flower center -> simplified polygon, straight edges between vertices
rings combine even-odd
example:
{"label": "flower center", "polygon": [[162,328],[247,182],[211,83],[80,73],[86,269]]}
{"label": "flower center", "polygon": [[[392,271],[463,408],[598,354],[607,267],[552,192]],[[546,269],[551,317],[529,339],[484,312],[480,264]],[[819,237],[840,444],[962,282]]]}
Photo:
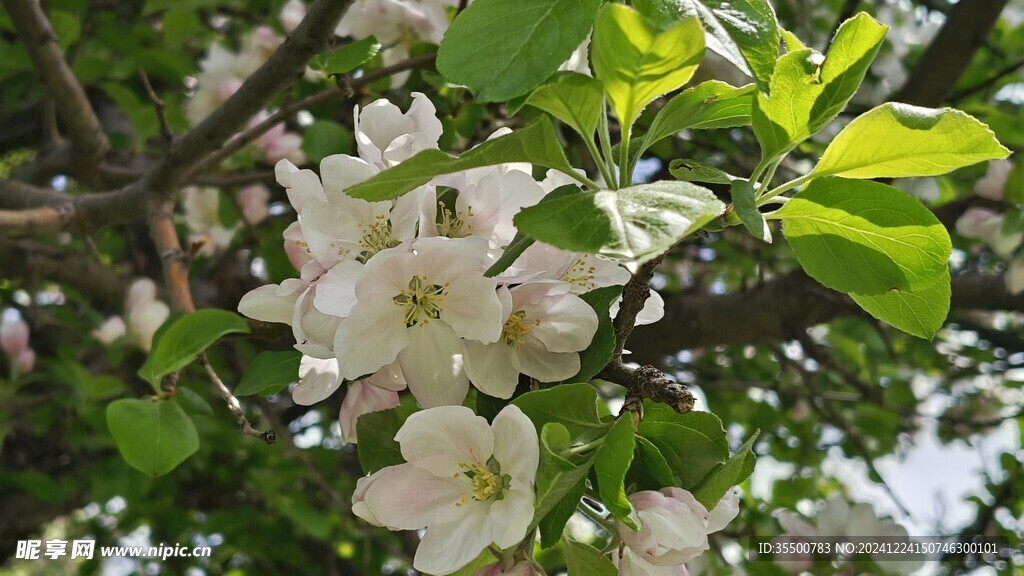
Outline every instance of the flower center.
{"label": "flower center", "polygon": [[527,315],[525,310],[517,310],[511,314],[509,318],[503,326],[502,335],[502,339],[506,345],[518,347],[517,348],[521,347],[525,340],[525,336],[530,332],[533,327],[540,325],[540,320],[536,319],[532,323],[527,321]]}
{"label": "flower center", "polygon": [[585,291],[592,291],[596,286],[594,279],[596,271],[596,267],[587,263],[583,258],[576,258],[566,272],[562,275],[561,280],[580,287]]}
{"label": "flower center", "polygon": [[393,247],[396,244],[391,241],[391,222],[385,217],[381,216],[377,216],[375,221],[366,228],[362,229],[364,233],[359,243],[368,253],[367,258],[383,250]]}
{"label": "flower center", "polygon": [[473,216],[472,207],[468,208],[465,214],[459,211],[455,212],[447,208],[444,202],[439,202],[441,221],[439,227],[439,235],[450,238],[458,238],[470,236],[474,230],[474,226],[466,220]]}
{"label": "flower center", "polygon": [[405,308],[404,315],[404,320],[408,328],[421,323],[425,326],[430,320],[439,318],[447,291],[447,285],[427,284],[425,278],[417,275],[411,279],[407,289],[403,290],[392,299],[396,304]]}
{"label": "flower center", "polygon": [[482,502],[490,500],[502,500],[506,489],[510,488],[511,476],[500,474],[500,467],[496,460],[492,457],[487,464],[476,462],[469,464],[460,462],[459,467],[463,470],[462,474],[472,481],[472,493],[462,495],[455,506],[462,506],[468,503],[470,499]]}

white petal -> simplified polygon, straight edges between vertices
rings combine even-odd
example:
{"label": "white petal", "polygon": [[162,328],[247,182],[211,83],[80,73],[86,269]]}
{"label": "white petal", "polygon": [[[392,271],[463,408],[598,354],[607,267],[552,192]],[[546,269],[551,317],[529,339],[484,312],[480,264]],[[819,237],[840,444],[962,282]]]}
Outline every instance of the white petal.
{"label": "white petal", "polygon": [[441,123],[436,116],[436,109],[433,104],[425,94],[417,92],[412,92],[413,101],[406,115],[411,118],[415,131],[423,134],[433,141],[435,149],[437,147],[437,143],[443,132],[443,128]]}
{"label": "white petal", "polygon": [[657,291],[651,290],[647,299],[646,299],[643,307],[636,317],[635,326],[654,324],[664,317],[664,301],[661,295]]}
{"label": "white petal", "polygon": [[279,285],[273,284],[268,284],[255,289],[249,292],[242,297],[238,305],[238,311],[243,315],[260,321],[292,324],[292,317],[297,295],[279,295]]}
{"label": "white petal", "polygon": [[520,371],[542,382],[557,382],[570,378],[578,373],[581,365],[578,353],[572,352],[565,353],[561,352],[550,352],[536,340],[527,337],[526,343],[518,350],[519,363]]}
{"label": "white petal", "polygon": [[565,294],[556,296],[549,296],[535,306],[526,309],[528,321],[540,322],[530,330],[529,336],[537,338],[551,352],[576,352],[586,349],[590,344],[597,329],[598,319],[592,307],[575,294]]}
{"label": "white petal", "polygon": [[335,358],[325,359],[320,359],[307,356],[303,356],[300,361],[298,376],[300,380],[292,391],[292,398],[296,404],[308,406],[315,404],[329,397],[340,385],[342,380],[339,374],[338,362]]}
{"label": "white petal", "polygon": [[314,306],[322,313],[344,318],[349,314],[357,302],[355,288],[363,268],[363,264],[353,260],[339,262],[317,281],[314,299]]}
{"label": "white petal", "polygon": [[364,380],[369,384],[378,388],[394,391],[400,391],[406,388],[407,384],[401,369],[400,364],[396,361],[389,365],[382,368],[372,375]]}
{"label": "white petal", "polygon": [[334,348],[341,367],[342,376],[350,380],[354,380],[361,376],[370,374],[395,361],[400,351],[408,344],[409,340],[401,309],[388,299],[380,299],[367,302],[361,302],[341,324],[337,331],[334,342]]}
{"label": "white petal", "polygon": [[285,187],[290,203],[297,212],[301,211],[307,199],[314,199],[326,201],[326,197],[319,179],[313,171],[307,169],[300,170],[288,160],[282,159],[275,166],[275,173],[278,183]]}
{"label": "white petal", "polygon": [[408,345],[397,355],[412,394],[423,407],[428,408],[436,406],[461,404],[468,392],[469,381],[463,368],[463,345],[449,326],[443,322],[434,320],[411,327],[407,332]]}
{"label": "white petal", "polygon": [[500,411],[491,424],[494,431],[494,456],[501,466],[502,473],[511,475],[515,479],[524,483],[528,489],[534,483],[539,461],[539,444],[537,432],[531,420],[516,406],[510,404]]}
{"label": "white petal", "polygon": [[321,160],[320,169],[324,191],[328,200],[334,202],[340,196],[348,198],[343,192],[349,188],[370,178],[379,172],[378,168],[362,159],[344,154],[337,154],[325,157]]}
{"label": "white petal", "polygon": [[502,500],[493,502],[489,515],[489,519],[492,524],[493,540],[497,546],[504,549],[515,545],[524,539],[535,512],[533,490],[528,488],[514,488],[507,491]]}
{"label": "white petal", "polygon": [[495,291],[496,280],[479,276],[467,276],[451,282],[447,291],[440,318],[449,324],[460,337],[485,343],[497,342],[501,334],[503,322],[502,305]]}
{"label": "white petal", "polygon": [[739,498],[735,490],[729,490],[720,500],[716,506],[709,513],[707,531],[709,533],[717,532],[725,528],[732,520],[736,518],[739,512]]}
{"label": "white petal", "polygon": [[420,572],[441,576],[454,572],[466,565],[480,554],[492,541],[492,531],[482,529],[486,524],[486,506],[481,503],[471,502],[466,506],[466,513],[458,522],[431,525],[421,541],[413,561],[413,567]]}
{"label": "white petal", "polygon": [[485,418],[474,414],[472,410],[463,406],[441,406],[417,412],[409,417],[394,438],[400,445],[403,456],[409,464],[428,470],[439,476],[447,477],[459,474],[465,470],[465,466],[480,463],[486,463],[493,453],[494,445],[494,433]]}
{"label": "white petal", "polygon": [[513,348],[501,341],[490,344],[483,344],[473,341],[465,341],[465,370],[470,380],[477,389],[491,396],[499,398],[510,398],[517,387],[520,370],[518,357]]}
{"label": "white petal", "polygon": [[423,469],[407,463],[385,468],[382,473],[367,489],[363,501],[374,517],[382,524],[393,530],[400,529],[413,530],[459,518],[463,512],[456,504],[462,496],[471,489],[468,480],[437,476]]}

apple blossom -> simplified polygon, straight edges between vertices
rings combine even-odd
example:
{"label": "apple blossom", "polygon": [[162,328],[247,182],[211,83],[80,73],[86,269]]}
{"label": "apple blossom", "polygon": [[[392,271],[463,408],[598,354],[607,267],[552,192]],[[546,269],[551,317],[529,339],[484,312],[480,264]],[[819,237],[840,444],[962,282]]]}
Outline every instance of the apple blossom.
{"label": "apple blossom", "polygon": [[1008,160],[1002,159],[988,162],[985,176],[974,184],[974,192],[978,195],[991,200],[998,201],[1002,201],[1005,196],[1005,189],[1008,177],[1013,168],[1013,163]]}
{"label": "apple blossom", "polygon": [[1004,221],[1004,215],[984,208],[972,207],[967,209],[961,217],[957,220],[956,227],[957,232],[967,238],[978,239],[988,244],[995,253],[1001,257],[1008,258],[1021,243],[1024,238],[1024,233],[1019,232],[1009,233],[1004,233],[1003,229]]}
{"label": "apple blossom", "polygon": [[512,218],[523,208],[537,204],[544,197],[544,191],[531,175],[517,169],[502,169],[498,167],[490,167],[469,177],[463,178],[462,182],[453,186],[459,191],[453,208],[440,205],[441,222],[437,227],[437,234],[453,238],[476,236],[487,238],[492,248],[502,248],[512,241],[516,233]]}
{"label": "apple blossom", "polygon": [[229,246],[234,235],[241,225],[236,224],[229,229],[220,223],[219,209],[220,205],[220,191],[215,188],[206,188],[188,187],[183,190],[184,199],[182,203],[185,215],[184,220],[190,232],[189,243],[206,242],[199,253],[208,256]]}
{"label": "apple blossom", "polygon": [[436,575],[448,574],[466,565],[491,544],[503,549],[516,545],[525,538],[534,514],[534,483],[539,461],[538,437],[532,422],[513,404],[502,409],[491,423],[464,406],[443,406],[420,411],[410,416],[395,436],[406,463],[385,468],[359,483],[353,496],[353,512],[368,522],[394,530],[426,529],[413,561],[414,569]]}
{"label": "apple blossom", "polygon": [[426,149],[437,149],[439,139],[443,131],[441,123],[436,116],[436,109],[427,96],[418,92],[412,92],[413,101],[407,113],[402,113],[399,108],[385,99],[380,99],[368,105],[360,111],[358,105],[355,110],[354,129],[359,157],[382,170],[395,165]]}
{"label": "apple blossom", "polygon": [[98,328],[92,332],[93,337],[105,345],[109,345],[126,334],[127,330],[124,322],[121,316],[114,315],[110,317]]}
{"label": "apple blossom", "polygon": [[131,283],[126,300],[126,312],[128,332],[143,351],[149,352],[152,346],[152,340],[156,331],[170,315],[170,309],[166,304],[156,298],[156,285],[150,278],[141,278]]}
{"label": "apple blossom", "polygon": [[483,277],[487,262],[487,242],[479,238],[421,238],[413,243],[384,250],[369,260],[355,287],[357,303],[337,331],[334,344],[343,377],[352,380],[375,371],[398,360],[413,395],[426,407],[461,403],[467,392],[469,382],[463,369],[463,338],[488,343],[497,341],[502,331],[502,307],[495,292],[496,280]]}
{"label": "apple blossom", "polygon": [[377,386],[372,382],[382,380],[376,375],[369,378],[350,383],[348,388],[339,413],[339,422],[342,443],[354,443],[358,442],[357,433],[357,422],[359,417],[367,413],[385,410],[399,406],[399,397],[397,391]]}
{"label": "apple blossom", "polygon": [[26,322],[19,318],[17,319],[0,323],[0,347],[9,357],[14,358],[29,346],[29,328]]}
{"label": "apple blossom", "polygon": [[523,277],[538,276],[542,278],[562,281],[571,284],[571,293],[582,294],[603,287],[626,284],[631,277],[629,271],[613,262],[601,259],[589,254],[567,252],[546,244],[538,242],[528,248],[513,265],[519,272],[516,276]]}
{"label": "apple blossom", "polygon": [[279,19],[282,25],[282,29],[287,33],[291,32],[300,24],[306,13],[306,8],[303,0],[289,0],[283,6],[279,15]]}
{"label": "apple blossom", "polygon": [[570,286],[563,282],[549,282],[526,283],[510,289],[503,287],[498,290],[503,303],[503,322],[501,336],[498,341],[490,344],[469,341],[465,343],[465,368],[471,382],[484,393],[501,398],[509,398],[515,390],[520,372],[544,382],[556,382],[572,377],[580,370],[579,352],[588,347],[598,326],[598,318],[592,307],[575,294],[570,293]]}
{"label": "apple blossom", "polygon": [[268,203],[270,196],[270,191],[264,184],[255,184],[242,188],[238,193],[238,201],[243,219],[251,225],[255,225],[261,222],[269,216],[269,208]]}

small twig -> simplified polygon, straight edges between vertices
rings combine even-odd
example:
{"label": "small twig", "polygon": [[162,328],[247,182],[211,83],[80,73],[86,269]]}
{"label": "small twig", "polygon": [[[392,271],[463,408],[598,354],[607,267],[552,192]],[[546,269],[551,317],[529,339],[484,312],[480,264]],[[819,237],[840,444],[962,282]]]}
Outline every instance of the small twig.
{"label": "small twig", "polygon": [[626,400],[620,413],[631,412],[642,417],[642,400],[647,399],[668,405],[682,415],[692,410],[695,400],[685,385],[667,378],[664,373],[652,366],[633,368],[625,366],[620,362],[613,361],[598,374],[598,378],[622,385],[627,389]]}
{"label": "small twig", "polygon": [[269,445],[276,443],[276,434],[272,429],[265,432],[260,431],[254,428],[248,420],[238,400],[222,381],[210,364],[205,354],[201,354],[198,360],[199,364],[204,367],[211,381],[215,386],[231,412],[235,417],[241,431],[246,435],[260,438]]}
{"label": "small twig", "polygon": [[614,321],[614,327],[616,338],[616,345],[611,362],[621,364],[625,343],[635,326],[636,317],[643,308],[650,291],[650,282],[656,268],[664,257],[664,253],[641,265],[637,271],[631,278],[624,288],[620,307]]}
{"label": "small twig", "polygon": [[188,278],[188,267],[189,259],[182,249],[174,226],[173,217],[174,202],[159,203],[149,211],[149,227],[155,245],[162,261],[165,281],[171,294],[173,304],[180,310],[190,313],[195,311]]}
{"label": "small twig", "polygon": [[165,146],[169,148],[173,142],[173,133],[170,128],[167,121],[165,111],[165,104],[155,92],[145,71],[141,67],[137,69],[138,75],[153,106],[159,123],[161,135]]}
{"label": "small twig", "polygon": [[969,88],[963,90],[952,95],[948,100],[952,103],[957,103],[962,100],[977,93],[985,90],[992,86],[1004,77],[1013,73],[1024,66],[1024,57],[1010,64],[999,70],[989,78]]}

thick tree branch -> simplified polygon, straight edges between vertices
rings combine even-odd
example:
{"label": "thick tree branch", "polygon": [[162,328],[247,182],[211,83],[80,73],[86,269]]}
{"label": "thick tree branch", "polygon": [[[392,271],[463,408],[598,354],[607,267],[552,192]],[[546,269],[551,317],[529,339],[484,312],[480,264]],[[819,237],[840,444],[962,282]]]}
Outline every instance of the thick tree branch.
{"label": "thick tree branch", "polygon": [[16,180],[0,180],[0,208],[20,210],[41,207],[54,204],[58,204],[69,200],[69,196],[50,188],[40,187]]}
{"label": "thick tree branch", "polygon": [[71,287],[86,297],[100,309],[113,313],[120,313],[124,306],[125,292],[131,279],[79,253],[26,240],[16,241],[0,241],[0,278],[8,279],[19,278],[35,278],[47,280]]}
{"label": "thick tree branch", "polygon": [[87,179],[93,175],[109,148],[109,143],[98,119],[81,85],[71,71],[64,57],[52,27],[38,0],[3,0],[3,4],[7,10],[27,51],[47,86],[57,112],[67,128],[74,152],[75,168]]}
{"label": "thick tree branch", "polygon": [[949,12],[946,23],[918,61],[905,84],[893,100],[922,106],[937,107],[945,101],[992,29],[1009,0],[960,0]]}

